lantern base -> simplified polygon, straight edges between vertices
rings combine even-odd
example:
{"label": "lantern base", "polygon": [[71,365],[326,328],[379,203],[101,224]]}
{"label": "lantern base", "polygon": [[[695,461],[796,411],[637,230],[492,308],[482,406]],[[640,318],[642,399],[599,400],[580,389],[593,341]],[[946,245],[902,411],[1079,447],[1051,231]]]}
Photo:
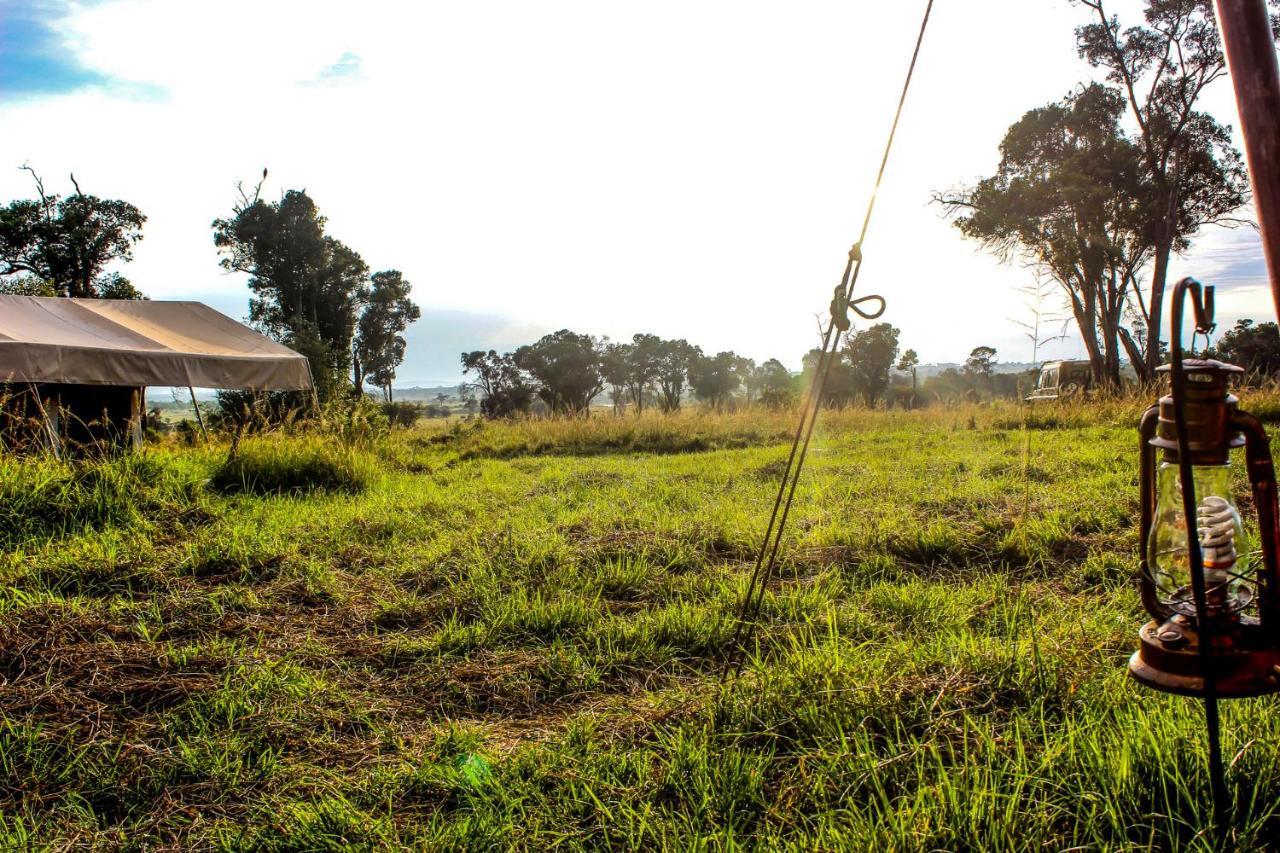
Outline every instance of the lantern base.
{"label": "lantern base", "polygon": [[[1129,674],[1143,685],[1165,692],[1198,697],[1205,695],[1205,681],[1202,675],[1198,634],[1184,617],[1176,616],[1163,623],[1151,621],[1140,630],[1140,647],[1129,660]],[[1263,695],[1280,691],[1280,649],[1270,648],[1262,640],[1260,627],[1256,625],[1237,625],[1214,636],[1212,662],[1215,693],[1222,698],[1238,698]]]}

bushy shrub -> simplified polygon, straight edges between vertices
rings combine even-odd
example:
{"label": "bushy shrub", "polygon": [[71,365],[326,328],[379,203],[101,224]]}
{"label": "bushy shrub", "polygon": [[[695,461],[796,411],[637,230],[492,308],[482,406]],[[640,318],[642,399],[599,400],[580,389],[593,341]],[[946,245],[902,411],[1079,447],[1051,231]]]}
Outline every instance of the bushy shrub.
{"label": "bushy shrub", "polygon": [[416,403],[406,402],[392,402],[382,404],[383,414],[391,425],[408,428],[413,426],[423,414],[423,408]]}
{"label": "bushy shrub", "polygon": [[274,436],[249,439],[242,442],[215,471],[210,481],[211,487],[223,493],[284,494],[302,494],[318,491],[340,492],[353,494],[363,492],[374,479],[375,471],[374,463],[364,452],[317,436],[291,437]]}

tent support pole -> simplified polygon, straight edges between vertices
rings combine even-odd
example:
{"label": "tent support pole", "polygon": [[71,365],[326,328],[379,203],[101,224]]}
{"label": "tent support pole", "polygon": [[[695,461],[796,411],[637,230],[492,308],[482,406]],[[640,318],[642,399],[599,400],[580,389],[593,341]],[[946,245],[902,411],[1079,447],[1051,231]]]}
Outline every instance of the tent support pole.
{"label": "tent support pole", "polygon": [[190,394],[193,407],[200,430],[205,444],[209,444],[209,438],[205,423],[194,392],[194,387],[189,385],[188,387]]}

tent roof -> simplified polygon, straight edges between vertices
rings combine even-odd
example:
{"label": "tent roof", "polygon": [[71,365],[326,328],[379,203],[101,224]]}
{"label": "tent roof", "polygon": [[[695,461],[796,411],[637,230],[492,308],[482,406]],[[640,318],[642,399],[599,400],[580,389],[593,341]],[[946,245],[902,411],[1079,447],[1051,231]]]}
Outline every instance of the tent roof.
{"label": "tent roof", "polygon": [[307,358],[199,302],[54,298],[0,295],[0,382],[39,382],[105,385],[162,385],[233,389],[272,390],[306,389],[312,386]]}

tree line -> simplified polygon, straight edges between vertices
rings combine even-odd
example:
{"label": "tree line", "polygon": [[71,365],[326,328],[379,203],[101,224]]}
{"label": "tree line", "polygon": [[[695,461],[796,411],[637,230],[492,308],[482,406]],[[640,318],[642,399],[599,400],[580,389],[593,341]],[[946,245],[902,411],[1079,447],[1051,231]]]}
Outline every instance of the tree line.
{"label": "tree line", "polygon": [[[275,203],[261,199],[262,181],[248,194],[241,186],[230,216],[212,221],[213,237],[224,271],[246,273],[251,294],[249,324],[308,357],[319,400],[328,401],[373,386],[390,402],[396,371],[406,355],[405,329],[421,315],[410,296],[411,285],[397,269],[372,272],[358,253],[326,232],[326,220],[305,190],[287,190]],[[0,293],[56,297],[146,299],[125,276],[105,270],[110,264],[132,260],[134,247],[142,238],[146,216],[131,203],[84,194],[72,175],[74,193],[65,197],[47,191],[39,175],[29,166],[22,167],[34,180],[37,198],[15,200],[0,209]],[[243,406],[245,395],[230,393],[219,396],[225,407]]]}
{"label": "tree line", "polygon": [[648,405],[668,413],[679,410],[688,393],[717,410],[727,407],[741,389],[749,400],[772,406],[789,405],[795,393],[790,372],[775,358],[760,364],[727,350],[710,356],[684,339],[667,340],[651,334],[636,334],[630,342],[611,342],[605,338],[561,330],[508,353],[478,350],[461,354],[462,373],[470,379],[460,388],[465,396],[478,396],[481,413],[488,417],[508,417],[530,413],[537,406],[550,413],[569,416],[585,414],[596,399],[606,391],[616,413],[629,407],[638,414]]}
{"label": "tree line", "polygon": [[[803,370],[795,375],[776,357],[760,363],[730,351],[709,354],[684,339],[665,339],[650,333],[636,333],[628,343],[562,329],[510,352],[477,350],[460,354],[465,381],[459,390],[464,401],[475,401],[482,415],[492,418],[516,417],[537,412],[568,416],[585,415],[601,396],[605,397],[617,415],[629,410],[640,415],[647,406],[668,414],[680,410],[684,401],[691,398],[716,411],[744,404],[782,410],[793,405],[813,381],[820,353],[816,348],[803,357]],[[899,330],[886,322],[840,335],[823,388],[823,405],[830,407],[897,405],[912,407],[932,400],[965,397],[1016,396],[1028,390],[1035,377],[1000,374],[994,370],[996,349],[985,346],[975,348],[961,369],[949,369],[921,384],[916,381],[919,358],[912,348],[899,353]]]}

